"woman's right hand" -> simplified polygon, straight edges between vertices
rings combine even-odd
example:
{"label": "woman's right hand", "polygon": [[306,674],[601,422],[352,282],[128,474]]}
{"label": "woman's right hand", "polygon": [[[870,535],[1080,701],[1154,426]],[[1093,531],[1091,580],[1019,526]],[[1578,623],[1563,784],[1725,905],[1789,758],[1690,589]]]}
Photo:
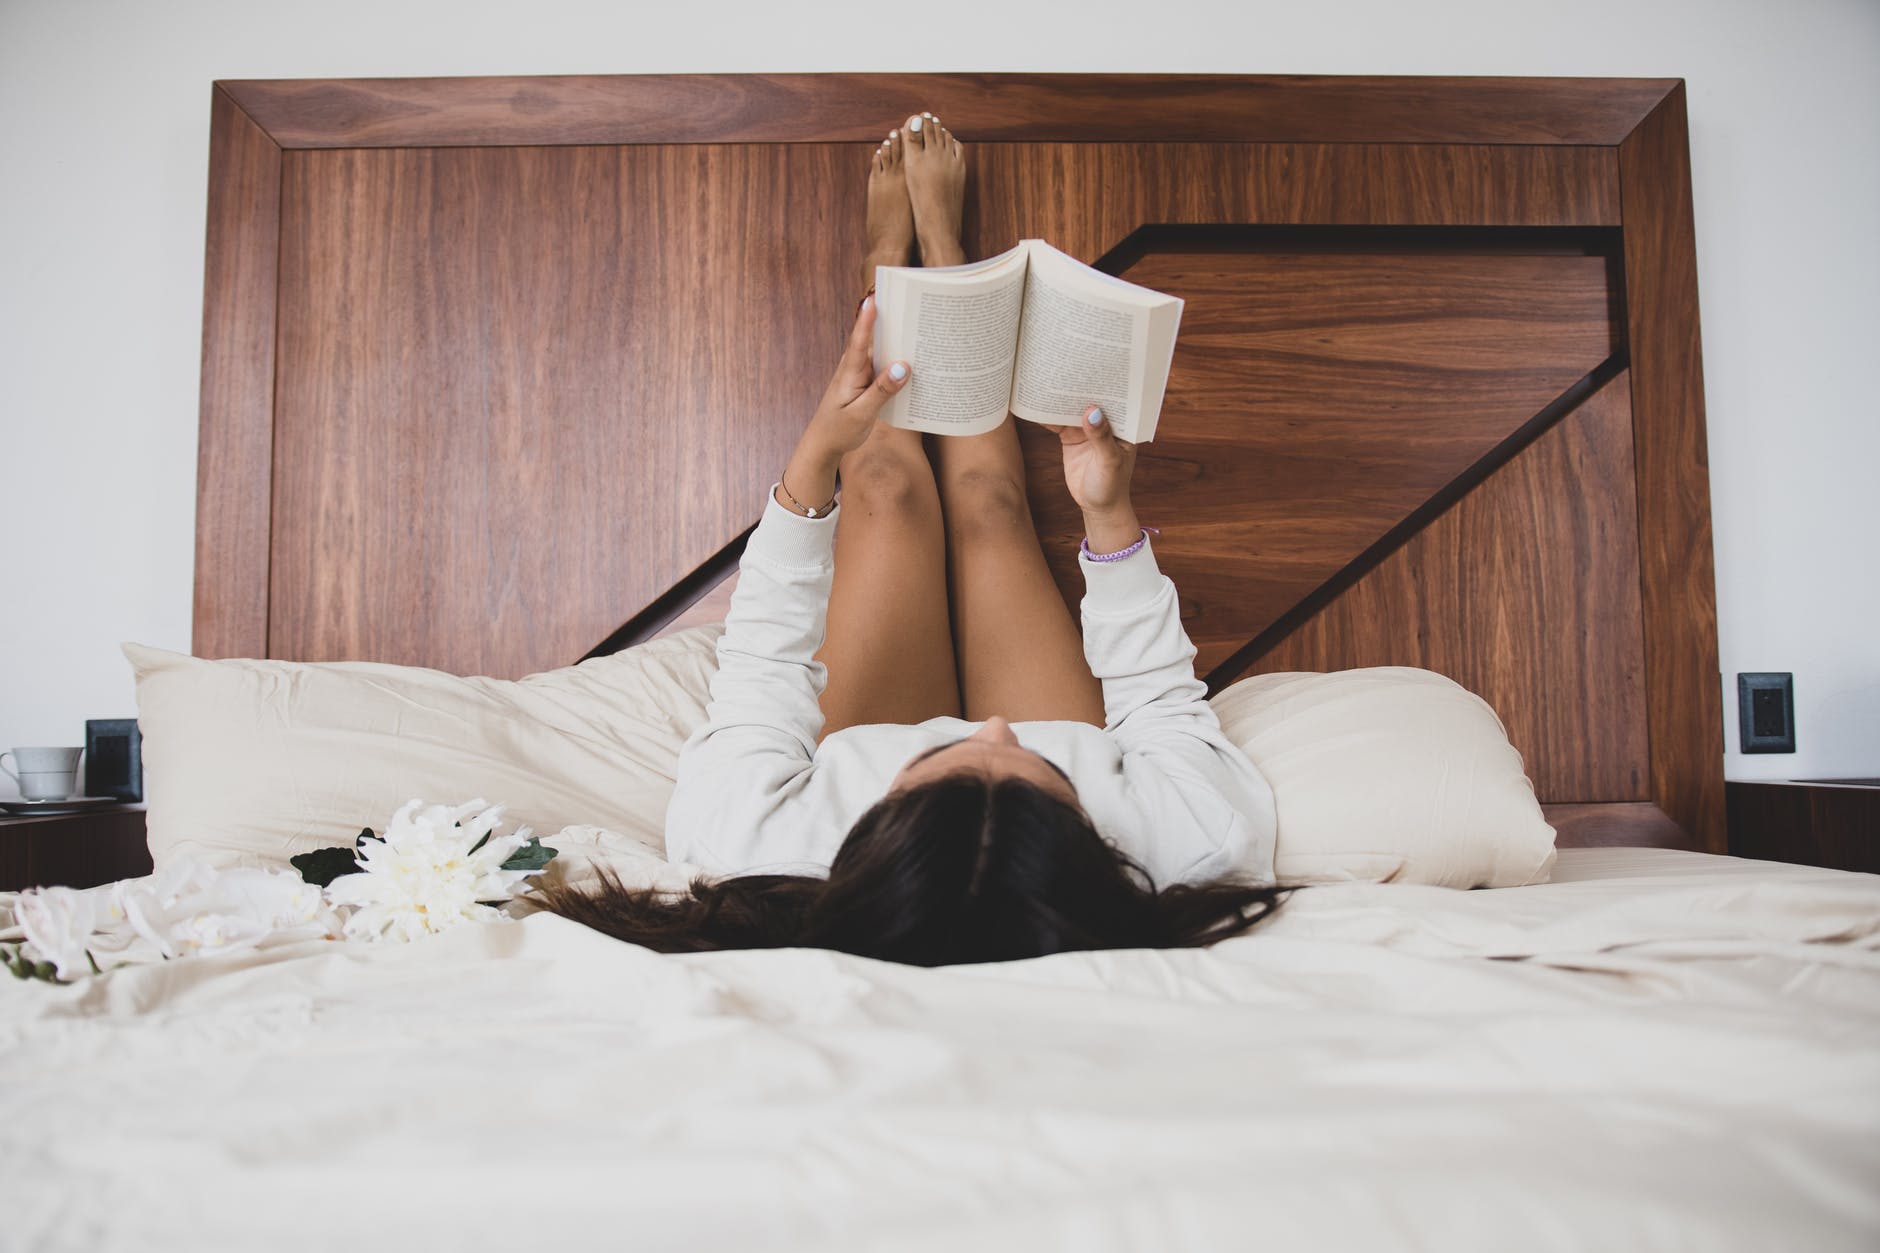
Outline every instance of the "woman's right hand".
{"label": "woman's right hand", "polygon": [[1071,495],[1086,515],[1104,515],[1128,508],[1130,503],[1130,482],[1136,457],[1136,446],[1117,439],[1098,407],[1092,406],[1085,411],[1081,426],[1052,426],[1061,441],[1066,483]]}
{"label": "woman's right hand", "polygon": [[1136,445],[1118,440],[1098,407],[1093,405],[1086,410],[1080,426],[1052,426],[1061,442],[1067,488],[1083,512],[1087,536],[1093,552],[1121,551],[1141,536],[1130,495],[1130,484],[1137,453]]}

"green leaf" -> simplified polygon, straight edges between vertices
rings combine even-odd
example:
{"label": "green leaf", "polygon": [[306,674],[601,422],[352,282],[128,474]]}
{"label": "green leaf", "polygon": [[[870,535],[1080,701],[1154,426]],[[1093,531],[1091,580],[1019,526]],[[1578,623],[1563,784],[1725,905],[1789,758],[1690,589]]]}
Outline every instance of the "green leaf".
{"label": "green leaf", "polygon": [[378,838],[376,832],[372,829],[368,827],[362,829],[354,844],[355,850],[362,848],[364,841],[368,839],[374,839]]}
{"label": "green leaf", "polygon": [[89,950],[85,950],[85,954],[94,974],[101,975],[104,973],[93,954]]}
{"label": "green leaf", "polygon": [[336,878],[360,871],[354,849],[341,847],[318,849],[290,858],[290,863],[300,874],[304,881],[325,888]]}
{"label": "green leaf", "polygon": [[491,832],[486,832],[484,836],[480,838],[470,851],[473,854],[486,844],[491,837]]}
{"label": "green leaf", "polygon": [[539,837],[532,837],[502,864],[501,869],[510,871],[521,870],[537,871],[543,868],[558,855],[557,850],[544,846]]}

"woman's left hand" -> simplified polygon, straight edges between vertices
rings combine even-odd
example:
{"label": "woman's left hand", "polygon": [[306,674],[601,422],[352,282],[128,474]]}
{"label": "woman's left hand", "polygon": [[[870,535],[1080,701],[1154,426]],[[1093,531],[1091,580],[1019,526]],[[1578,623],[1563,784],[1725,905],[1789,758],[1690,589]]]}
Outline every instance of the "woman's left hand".
{"label": "woman's left hand", "polygon": [[905,362],[896,362],[875,375],[871,358],[876,309],[873,295],[865,300],[841,360],[801,441],[831,458],[839,459],[841,455],[859,446],[868,438],[884,404],[907,384],[910,371]]}

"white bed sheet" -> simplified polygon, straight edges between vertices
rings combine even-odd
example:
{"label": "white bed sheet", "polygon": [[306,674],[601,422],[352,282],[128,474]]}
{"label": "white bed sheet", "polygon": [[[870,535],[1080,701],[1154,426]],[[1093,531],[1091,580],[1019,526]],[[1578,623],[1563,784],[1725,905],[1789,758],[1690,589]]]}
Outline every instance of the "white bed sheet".
{"label": "white bed sheet", "polygon": [[462,930],[411,946],[309,945],[124,971],[72,988],[7,982],[0,996],[0,1245],[10,1249],[585,1248],[771,1250],[1523,1249],[1880,1249],[1880,877],[1645,848],[1562,850],[1552,884],[1488,891],[1368,884],[1309,888],[1260,930],[1209,949],[1068,954],[1015,963],[922,970],[805,949],[663,957],[548,916]]}

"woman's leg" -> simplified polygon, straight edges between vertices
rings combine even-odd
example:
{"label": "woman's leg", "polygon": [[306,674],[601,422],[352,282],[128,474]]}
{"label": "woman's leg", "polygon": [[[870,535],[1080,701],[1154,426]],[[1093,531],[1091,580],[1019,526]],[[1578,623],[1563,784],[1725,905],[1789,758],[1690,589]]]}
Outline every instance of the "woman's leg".
{"label": "woman's leg", "polygon": [[[953,637],[964,717],[977,722],[997,713],[1011,721],[1060,720],[1105,724],[1101,689],[1084,659],[1081,634],[1049,572],[1030,515],[1014,418],[996,430],[976,437],[935,436],[932,463],[944,515]],[[917,133],[912,119],[903,131],[909,192],[923,265],[952,265],[966,260],[960,241],[965,167],[962,146],[937,121],[924,118]]]}
{"label": "woman's leg", "polygon": [[[841,461],[842,503],[835,540],[835,571],[824,643],[817,657],[827,667],[828,681],[820,701],[825,720],[822,737],[850,726],[874,723],[917,723],[933,717],[960,715],[959,691],[947,606],[945,539],[936,484],[918,434],[878,423],[867,441]],[[868,189],[868,256],[864,262],[865,286],[872,283],[875,264],[904,265],[912,258],[913,226],[904,173],[902,136],[897,132],[872,158]]]}

